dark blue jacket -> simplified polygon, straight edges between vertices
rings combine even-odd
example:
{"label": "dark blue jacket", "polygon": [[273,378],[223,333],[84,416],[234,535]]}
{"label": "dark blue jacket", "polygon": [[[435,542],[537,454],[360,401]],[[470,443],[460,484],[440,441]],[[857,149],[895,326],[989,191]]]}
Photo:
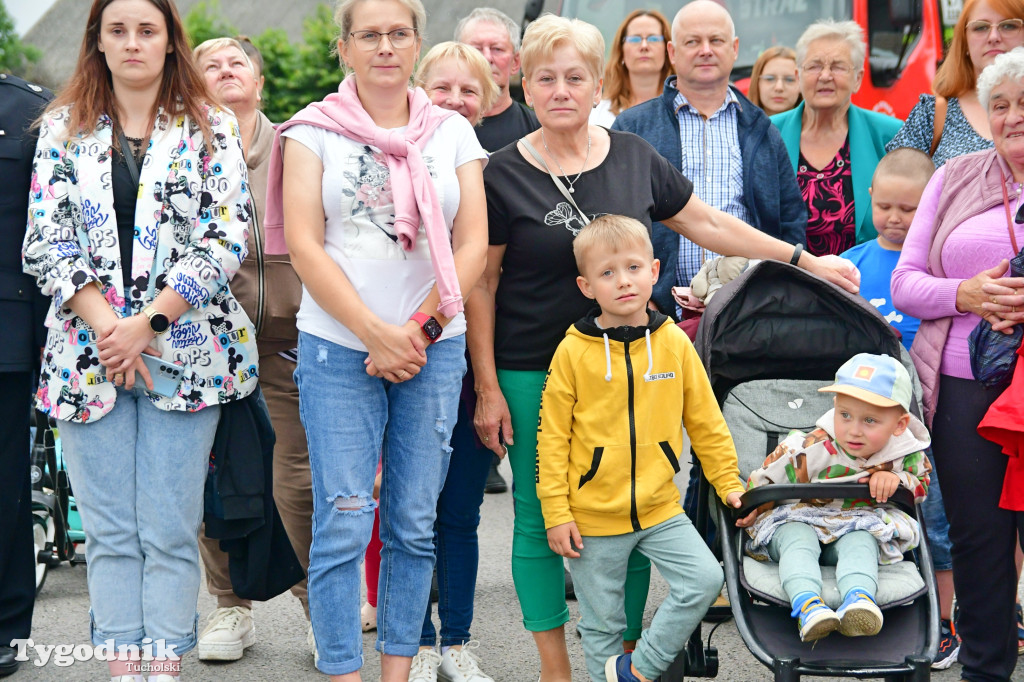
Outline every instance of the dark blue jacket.
{"label": "dark blue jacket", "polygon": [[[732,88],[739,102],[738,137],[742,157],[744,190],[743,201],[751,216],[752,225],[763,232],[792,244],[805,243],[807,212],[786,147],[779,133],[766,115],[740,92]],[[667,78],[662,96],[623,111],[616,119],[612,128],[634,133],[645,139],[664,157],[681,170],[682,155],[678,119],[675,112],[674,100],[678,93],[675,84],[676,76]],[[652,298],[662,311],[674,315],[675,307],[670,290],[675,284],[675,266],[678,256],[678,235],[660,223],[654,223],[652,235],[655,256],[661,260],[663,275],[655,285]]]}
{"label": "dark blue jacket", "polygon": [[8,74],[0,74],[0,321],[0,372],[31,372],[39,365],[40,349],[46,339],[43,323],[50,301],[40,293],[34,278],[23,273],[21,252],[27,226],[30,181],[38,131],[32,129],[32,123],[53,96],[49,91]]}

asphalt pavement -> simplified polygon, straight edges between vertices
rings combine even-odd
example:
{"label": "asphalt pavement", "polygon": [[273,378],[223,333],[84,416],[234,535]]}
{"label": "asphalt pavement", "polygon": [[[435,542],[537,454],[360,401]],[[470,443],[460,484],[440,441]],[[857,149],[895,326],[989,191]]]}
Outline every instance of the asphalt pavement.
{"label": "asphalt pavement", "polygon": [[[524,630],[510,572],[512,525],[512,494],[485,495],[480,530],[480,558],[473,637],[480,641],[479,655],[482,669],[497,682],[534,682],[539,677],[539,663],[531,636]],[[301,606],[289,593],[254,607],[257,641],[237,663],[209,664],[199,662],[194,651],[184,658],[182,679],[186,682],[327,680],[325,676],[317,672],[305,644],[307,625]],[[36,644],[52,645],[89,643],[88,597],[85,566],[64,564],[50,572],[36,603],[32,637]],[[744,646],[733,623],[729,620],[716,629],[711,643],[719,649],[720,667],[717,679],[727,682],[759,682],[772,679],[767,668],[761,665]],[[9,679],[13,682],[109,681],[105,663],[93,660],[60,667],[51,660],[42,666],[36,656]],[[573,619],[566,629],[575,681],[587,680],[582,652],[573,624],[579,616],[575,601],[569,602]],[[371,682],[378,680],[379,665],[372,632],[364,636],[365,665],[362,679]],[[655,569],[645,619],[648,623],[668,590]],[[216,604],[205,590],[205,582],[199,598],[200,628]],[[960,666],[954,665],[950,670],[934,673],[932,679],[938,682],[957,682]],[[1024,664],[1012,678],[1016,682],[1024,682]],[[676,480],[685,486],[686,468]],[[503,463],[502,472],[510,480],[507,463]],[[705,640],[711,626],[703,624]],[[821,680],[837,680],[842,678],[813,678]]]}

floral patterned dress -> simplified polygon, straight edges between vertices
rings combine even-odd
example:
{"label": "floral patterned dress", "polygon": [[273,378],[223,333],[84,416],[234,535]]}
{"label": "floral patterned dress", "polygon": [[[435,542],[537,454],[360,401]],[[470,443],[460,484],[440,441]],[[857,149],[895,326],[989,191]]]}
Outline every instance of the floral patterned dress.
{"label": "floral patterned dress", "polygon": [[842,253],[856,244],[856,222],[854,204],[854,193],[850,160],[849,137],[829,164],[823,169],[814,169],[801,152],[797,172],[797,180],[808,211],[806,234],[808,251],[817,256]]}

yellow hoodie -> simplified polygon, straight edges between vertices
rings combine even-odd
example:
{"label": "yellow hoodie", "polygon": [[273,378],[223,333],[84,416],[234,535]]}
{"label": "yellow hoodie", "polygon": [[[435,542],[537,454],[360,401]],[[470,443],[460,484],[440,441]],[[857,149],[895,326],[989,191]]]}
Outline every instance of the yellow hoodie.
{"label": "yellow hoodie", "polygon": [[555,353],[544,384],[538,428],[537,474],[536,487],[547,529],[575,520],[582,535],[599,536],[623,534],[648,528],[682,513],[679,491],[674,483],[685,427],[705,474],[724,502],[729,493],[746,491],[739,475],[735,447],[700,360],[686,334],[661,313],[650,312],[648,327],[598,328],[592,315],[571,326]]}

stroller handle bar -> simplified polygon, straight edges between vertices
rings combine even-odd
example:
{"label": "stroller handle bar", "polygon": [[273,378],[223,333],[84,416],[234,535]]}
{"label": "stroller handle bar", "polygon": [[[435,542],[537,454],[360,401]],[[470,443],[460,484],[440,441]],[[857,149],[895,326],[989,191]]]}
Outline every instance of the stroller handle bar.
{"label": "stroller handle bar", "polygon": [[[872,499],[868,483],[805,483],[803,484],[772,484],[749,490],[741,496],[741,508],[728,508],[734,519],[743,517],[756,508],[766,503],[788,500],[849,499]],[[912,516],[916,516],[913,493],[902,486],[889,498],[887,504],[893,504]]]}

